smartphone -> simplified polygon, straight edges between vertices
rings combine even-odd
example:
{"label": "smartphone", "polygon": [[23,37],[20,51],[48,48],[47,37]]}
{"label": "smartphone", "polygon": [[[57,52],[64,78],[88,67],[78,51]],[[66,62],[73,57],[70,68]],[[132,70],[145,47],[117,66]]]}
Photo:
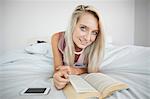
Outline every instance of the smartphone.
{"label": "smartphone", "polygon": [[21,95],[47,95],[49,93],[50,89],[51,88],[28,88],[24,89],[22,92],[21,90]]}

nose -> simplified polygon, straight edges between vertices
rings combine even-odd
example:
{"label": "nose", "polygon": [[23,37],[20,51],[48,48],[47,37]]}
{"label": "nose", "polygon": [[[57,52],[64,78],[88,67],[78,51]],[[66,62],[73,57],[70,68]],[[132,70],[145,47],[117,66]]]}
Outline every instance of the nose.
{"label": "nose", "polygon": [[88,32],[85,36],[85,40],[88,41],[90,41],[91,37],[91,34],[89,33]]}

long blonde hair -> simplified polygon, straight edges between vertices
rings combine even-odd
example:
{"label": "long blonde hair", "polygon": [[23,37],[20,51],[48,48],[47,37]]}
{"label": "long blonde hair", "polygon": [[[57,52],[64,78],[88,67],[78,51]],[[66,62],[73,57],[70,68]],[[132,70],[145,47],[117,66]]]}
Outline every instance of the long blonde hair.
{"label": "long blonde hair", "polygon": [[95,41],[89,46],[85,49],[85,54],[89,57],[87,58],[88,64],[88,72],[98,72],[99,69],[98,68],[100,65],[103,59],[104,51],[104,36],[101,19],[100,15],[98,10],[97,10],[92,6],[86,5],[88,6],[80,5],[78,6],[77,6],[72,14],[70,22],[68,28],[65,33],[65,42],[66,44],[64,52],[64,60],[66,61],[67,65],[72,66],[73,66],[75,57],[74,51],[75,49],[72,37],[73,33],[73,32],[78,21],[81,15],[83,15],[85,12],[90,13],[95,16],[98,20],[99,32],[97,36]]}

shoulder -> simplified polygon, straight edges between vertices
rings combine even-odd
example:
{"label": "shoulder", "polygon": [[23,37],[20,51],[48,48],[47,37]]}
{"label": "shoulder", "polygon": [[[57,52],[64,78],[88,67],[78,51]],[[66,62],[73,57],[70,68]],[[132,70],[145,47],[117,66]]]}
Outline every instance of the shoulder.
{"label": "shoulder", "polygon": [[57,32],[59,33],[54,33],[51,38],[51,42],[53,43],[54,42],[58,42],[63,35],[64,37],[64,32]]}

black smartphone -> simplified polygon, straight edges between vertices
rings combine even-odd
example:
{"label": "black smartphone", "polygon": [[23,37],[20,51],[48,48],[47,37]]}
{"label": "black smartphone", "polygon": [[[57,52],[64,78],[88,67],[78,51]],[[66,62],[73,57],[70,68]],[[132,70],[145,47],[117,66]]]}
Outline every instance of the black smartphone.
{"label": "black smartphone", "polygon": [[50,89],[51,88],[25,88],[22,92],[21,90],[21,95],[47,95],[49,93]]}

